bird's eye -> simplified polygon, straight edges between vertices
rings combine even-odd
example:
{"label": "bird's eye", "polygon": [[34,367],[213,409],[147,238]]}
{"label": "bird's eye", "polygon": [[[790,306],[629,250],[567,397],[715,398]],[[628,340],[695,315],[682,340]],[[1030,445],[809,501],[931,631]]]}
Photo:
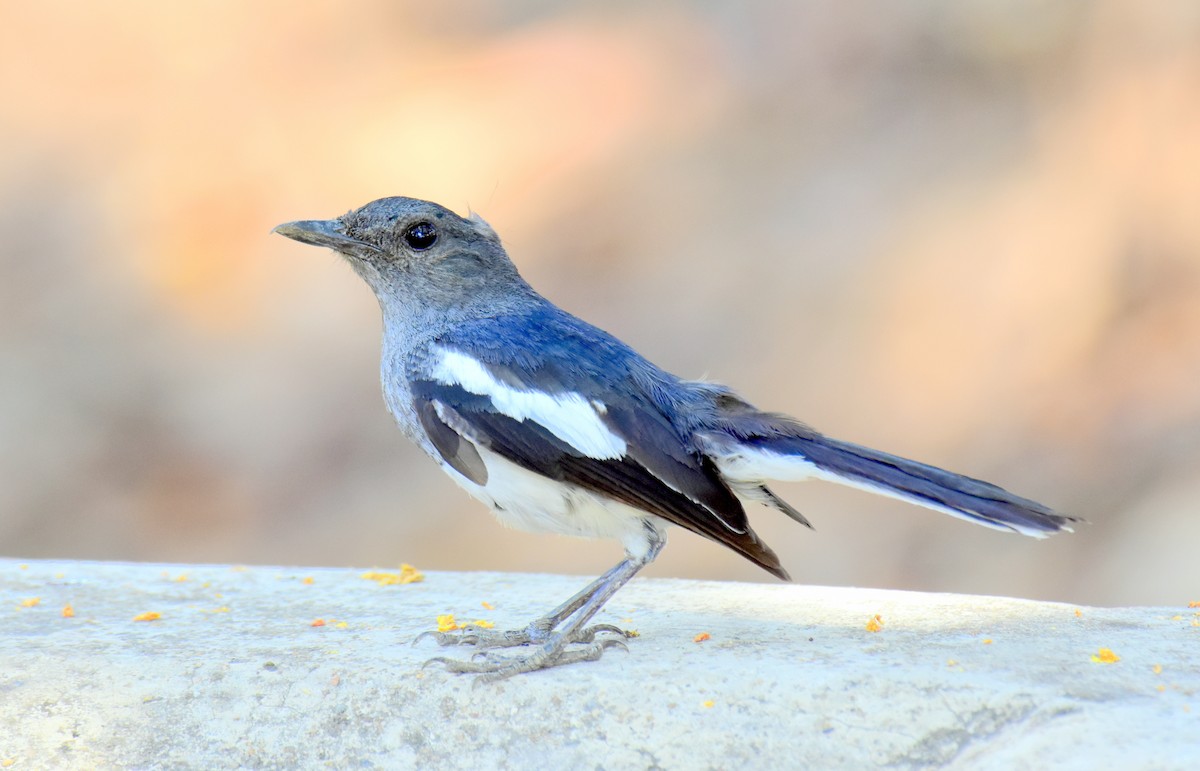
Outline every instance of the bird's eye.
{"label": "bird's eye", "polygon": [[413,249],[419,251],[425,250],[433,246],[437,240],[438,234],[436,227],[432,223],[426,222],[420,222],[409,227],[404,234],[404,238],[407,244]]}

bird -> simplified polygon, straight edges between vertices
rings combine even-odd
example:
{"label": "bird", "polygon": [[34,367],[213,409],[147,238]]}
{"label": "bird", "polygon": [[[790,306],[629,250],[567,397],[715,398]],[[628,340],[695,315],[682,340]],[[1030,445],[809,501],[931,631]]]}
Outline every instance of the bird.
{"label": "bird", "polygon": [[778,556],[751,528],[745,504],[761,503],[810,528],[810,520],[769,489],[768,482],[821,479],[897,498],[993,529],[1042,538],[1082,521],[983,481],[827,436],[786,415],[760,410],[726,385],[678,377],[650,362],[616,337],[570,314],[539,294],[519,273],[494,229],[475,212],[464,217],[436,203],[405,197],[385,197],[330,220],[288,221],[272,231],[296,241],[335,250],[373,290],[382,313],[381,383],[386,404],[400,429],[458,485],[489,507],[503,525],[526,531],[618,540],[624,548],[623,560],[562,604],[521,629],[500,631],[471,627],[458,632],[429,632],[442,646],[469,645],[478,652],[467,661],[439,656],[430,662],[489,681],[600,658],[607,649],[624,646],[629,633],[612,624],[588,624],[614,594],[659,554],[673,525],[720,543],[780,579],[790,579]]}

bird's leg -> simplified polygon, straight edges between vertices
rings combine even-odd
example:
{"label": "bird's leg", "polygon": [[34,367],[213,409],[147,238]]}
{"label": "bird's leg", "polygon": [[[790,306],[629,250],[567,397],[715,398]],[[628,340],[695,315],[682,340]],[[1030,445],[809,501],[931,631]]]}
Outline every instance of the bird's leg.
{"label": "bird's leg", "polygon": [[[568,617],[561,629],[546,632],[537,625],[544,619],[536,621],[524,630],[502,634],[504,641],[494,645],[483,644],[485,649],[476,655],[486,658],[481,661],[463,661],[439,657],[426,663],[443,663],[449,671],[461,673],[480,673],[486,675],[483,680],[496,680],[520,673],[572,662],[599,658],[605,648],[624,644],[615,639],[594,642],[595,630],[583,626],[616,591],[628,581],[646,563],[627,559],[607,575],[606,581],[598,584],[576,612]],[[533,653],[525,657],[505,658],[488,654],[485,648],[518,645],[536,641],[541,646]],[[587,646],[581,650],[566,650],[567,646],[574,642],[583,643]],[[535,628],[538,639],[531,639],[529,628]]]}
{"label": "bird's leg", "polygon": [[[514,675],[581,661],[598,660],[606,648],[625,645],[620,639],[595,640],[596,632],[613,631],[626,635],[619,628],[604,624],[587,627],[587,623],[616,592],[657,556],[666,541],[658,531],[648,525],[647,530],[651,533],[649,549],[641,556],[629,556],[606,574],[546,616],[535,621],[524,630],[503,634],[528,637],[527,642],[540,642],[540,648],[528,656],[507,657],[481,652],[482,661],[462,661],[440,657],[432,659],[428,663],[443,663],[450,672],[480,674],[483,682],[497,681]],[[585,647],[578,649],[567,649],[573,643],[582,643]]]}
{"label": "bird's leg", "polygon": [[[447,632],[425,631],[413,640],[414,644],[428,637],[432,637],[442,646],[471,645],[480,650],[492,648],[513,647],[529,644],[545,642],[556,627],[577,610],[608,580],[629,563],[626,559],[589,584],[575,595],[547,614],[532,621],[524,629],[494,631],[468,625],[459,632]],[[591,642],[597,632],[611,632],[624,635],[624,631],[614,625],[600,624],[581,631],[579,642]]]}

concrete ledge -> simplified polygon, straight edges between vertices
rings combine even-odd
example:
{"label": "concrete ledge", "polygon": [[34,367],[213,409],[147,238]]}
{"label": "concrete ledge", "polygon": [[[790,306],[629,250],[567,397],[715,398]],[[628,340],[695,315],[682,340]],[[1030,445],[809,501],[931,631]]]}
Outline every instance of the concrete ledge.
{"label": "concrete ledge", "polygon": [[[997,598],[793,586],[639,579],[617,595],[600,619],[639,630],[628,654],[611,650],[603,659],[484,686],[421,663],[442,651],[431,641],[408,644],[442,614],[517,628],[579,589],[587,578],[537,575],[428,573],[421,583],[386,586],[361,578],[362,569],[229,567],[0,560],[0,768],[580,767],[611,768],[950,766],[965,767],[1193,768],[1200,766],[1200,608],[1101,609]],[[1114,663],[1093,662],[1102,647],[1121,657]],[[865,628],[877,613],[883,621],[879,632]],[[158,621],[134,621],[143,613],[160,613]]]}

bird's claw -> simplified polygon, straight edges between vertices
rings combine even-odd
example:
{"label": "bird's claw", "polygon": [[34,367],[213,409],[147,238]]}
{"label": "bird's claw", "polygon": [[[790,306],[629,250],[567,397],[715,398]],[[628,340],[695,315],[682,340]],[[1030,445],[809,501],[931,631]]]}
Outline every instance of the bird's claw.
{"label": "bird's claw", "polygon": [[443,633],[431,630],[427,630],[419,634],[412,640],[411,645],[415,646],[423,640],[432,637],[438,640],[439,644],[442,645],[448,644],[441,641],[441,636],[445,635]]}
{"label": "bird's claw", "polygon": [[627,631],[614,625],[605,623],[601,623],[590,626],[583,631],[590,632],[593,639],[596,634],[605,632],[619,635],[624,638],[629,638],[633,636]]}
{"label": "bird's claw", "polygon": [[[495,648],[507,648],[535,644],[544,644],[550,640],[553,633],[540,618],[523,629],[504,631],[495,631],[469,625],[452,632],[426,631],[414,637],[413,646],[425,639],[432,638],[442,647],[465,645],[473,646],[479,651]],[[595,642],[597,634],[606,633],[616,634],[623,638],[631,637],[630,633],[614,625],[602,623],[583,628],[568,637],[567,644]]]}
{"label": "bird's claw", "polygon": [[459,674],[476,674],[476,684],[495,682],[517,675],[584,661],[597,661],[609,647],[629,651],[623,639],[605,639],[584,644],[581,648],[567,649],[568,643],[560,641],[553,648],[545,647],[525,657],[509,657],[498,655],[490,651],[480,651],[468,660],[462,660],[439,657],[430,660],[427,664],[435,662],[444,665],[448,672]]}
{"label": "bird's claw", "polygon": [[[426,632],[418,636],[418,640],[432,636],[441,646],[460,645],[473,645],[477,650],[466,660],[438,656],[425,662],[425,666],[436,663],[444,666],[450,673],[478,675],[476,682],[495,682],[515,675],[577,662],[598,660],[606,649],[615,648],[628,651],[625,640],[632,636],[628,632],[610,624],[598,624],[566,634],[553,634],[536,627],[536,622],[525,629],[505,632],[490,632],[465,628],[463,633]],[[494,649],[519,646],[542,643],[540,648],[526,656],[500,656]],[[613,634],[619,637],[596,639],[599,634]]]}

